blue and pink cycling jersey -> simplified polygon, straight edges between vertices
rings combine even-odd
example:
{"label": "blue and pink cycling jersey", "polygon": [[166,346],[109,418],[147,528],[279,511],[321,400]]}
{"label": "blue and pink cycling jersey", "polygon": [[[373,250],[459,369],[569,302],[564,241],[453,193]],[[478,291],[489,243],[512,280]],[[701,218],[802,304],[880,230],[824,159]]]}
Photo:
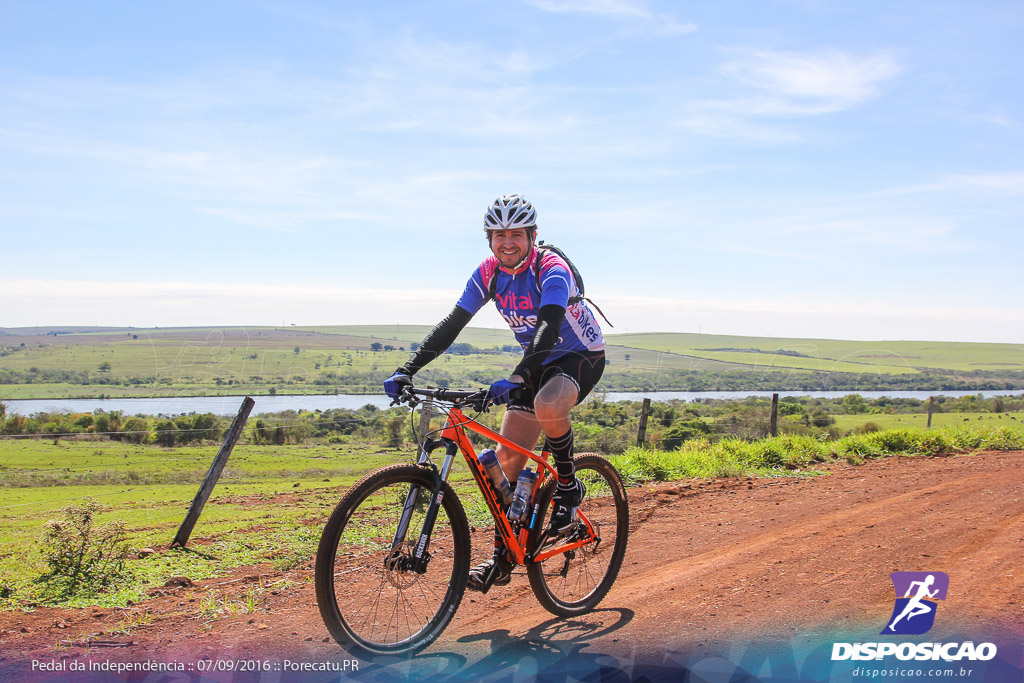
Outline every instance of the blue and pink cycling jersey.
{"label": "blue and pink cycling jersey", "polygon": [[[496,277],[495,305],[524,349],[528,348],[535,334],[538,310],[544,305],[555,304],[567,309],[559,330],[559,338],[545,361],[550,362],[574,352],[603,350],[606,344],[601,330],[585,300],[568,305],[570,296],[579,296],[579,292],[568,265],[561,257],[550,251],[540,252],[534,248],[528,261],[514,273],[502,267],[496,257],[491,256],[484,260],[471,276],[457,305],[471,314],[476,314],[488,300],[491,280]],[[535,275],[535,263],[540,257],[539,278]]]}

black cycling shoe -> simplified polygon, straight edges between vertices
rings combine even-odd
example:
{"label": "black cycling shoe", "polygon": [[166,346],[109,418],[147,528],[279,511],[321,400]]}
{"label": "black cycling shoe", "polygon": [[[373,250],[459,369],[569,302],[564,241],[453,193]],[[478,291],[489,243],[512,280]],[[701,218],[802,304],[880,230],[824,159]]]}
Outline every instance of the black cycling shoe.
{"label": "black cycling shoe", "polygon": [[511,580],[512,564],[503,557],[496,556],[472,568],[469,572],[466,585],[468,589],[486,594],[491,587],[495,585],[501,586],[508,585]]}
{"label": "black cycling shoe", "polygon": [[585,485],[577,479],[574,488],[564,488],[558,486],[552,499],[553,511],[547,528],[548,532],[557,535],[563,535],[571,529],[577,517],[576,512],[586,493]]}

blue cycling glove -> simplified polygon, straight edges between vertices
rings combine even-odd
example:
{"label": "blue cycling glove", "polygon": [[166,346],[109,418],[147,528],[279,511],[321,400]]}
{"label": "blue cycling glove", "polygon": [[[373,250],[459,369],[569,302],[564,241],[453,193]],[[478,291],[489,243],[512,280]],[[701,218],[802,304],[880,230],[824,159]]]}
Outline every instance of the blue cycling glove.
{"label": "blue cycling glove", "polygon": [[493,383],[490,387],[488,393],[488,397],[494,404],[499,405],[505,404],[509,402],[511,392],[521,389],[523,385],[519,383],[512,382],[506,379],[502,379]]}
{"label": "blue cycling glove", "polygon": [[384,381],[384,391],[389,398],[396,400],[400,397],[401,392],[404,387],[409,387],[413,386],[413,382],[411,376],[403,370],[398,370],[390,377]]}

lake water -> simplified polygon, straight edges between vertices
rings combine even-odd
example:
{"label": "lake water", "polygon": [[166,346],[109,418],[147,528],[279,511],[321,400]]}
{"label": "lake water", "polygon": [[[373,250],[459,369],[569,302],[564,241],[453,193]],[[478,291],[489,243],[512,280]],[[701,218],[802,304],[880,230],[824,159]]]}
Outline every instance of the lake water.
{"label": "lake water", "polygon": [[[237,414],[244,396],[222,396],[215,397],[116,398],[100,399],[59,399],[3,400],[9,414],[30,415],[39,412],[66,412],[121,411],[128,415],[175,415],[192,412],[231,415]],[[390,402],[386,396],[374,394],[364,395],[340,395],[302,395],[256,396],[253,415],[291,410],[357,409],[367,404],[386,409]],[[723,392],[609,392],[602,395],[608,401],[642,400],[646,396],[654,401],[712,399],[740,399],[752,396],[771,397],[772,391],[727,391]],[[1024,391],[998,391],[983,392],[961,391],[895,391],[827,392],[794,391],[777,393],[781,396],[806,396],[835,399],[855,392],[866,398],[894,397],[926,399],[930,396],[941,395],[956,397],[981,394],[987,397],[999,395],[1023,395]]]}

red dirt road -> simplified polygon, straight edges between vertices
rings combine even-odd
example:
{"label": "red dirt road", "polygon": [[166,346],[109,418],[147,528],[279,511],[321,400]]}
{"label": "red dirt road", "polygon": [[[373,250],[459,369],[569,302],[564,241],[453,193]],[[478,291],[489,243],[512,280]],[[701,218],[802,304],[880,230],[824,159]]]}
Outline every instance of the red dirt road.
{"label": "red dirt road", "polygon": [[[894,457],[857,466],[833,466],[827,476],[765,480],[688,481],[630,489],[631,530],[626,560],[617,583],[596,612],[578,619],[555,619],[536,604],[524,574],[484,596],[468,592],[457,615],[440,640],[415,659],[375,666],[362,661],[360,679],[388,680],[413,674],[438,680],[525,679],[566,666],[599,669],[628,681],[636,662],[659,664],[664,672],[705,655],[725,656],[752,642],[786,642],[843,637],[874,641],[893,609],[891,571],[944,571],[951,585],[928,640],[969,637],[976,642],[999,637],[1019,642],[1024,634],[1024,452],[989,452],[965,457]],[[115,637],[108,634],[124,620],[123,610],[41,610],[0,614],[0,680],[16,680],[31,672],[31,662],[130,661],[194,662],[244,659],[332,662],[344,657],[319,620],[309,569],[280,573],[266,567],[254,567],[189,588],[173,588],[131,610],[150,613],[152,622]],[[295,580],[294,587],[270,594],[257,612],[204,621],[187,596],[201,597],[206,589],[243,596],[262,575],[265,585],[286,575]],[[479,555],[489,554],[487,533],[481,529],[473,539]],[[280,679],[222,672],[216,680]]]}

